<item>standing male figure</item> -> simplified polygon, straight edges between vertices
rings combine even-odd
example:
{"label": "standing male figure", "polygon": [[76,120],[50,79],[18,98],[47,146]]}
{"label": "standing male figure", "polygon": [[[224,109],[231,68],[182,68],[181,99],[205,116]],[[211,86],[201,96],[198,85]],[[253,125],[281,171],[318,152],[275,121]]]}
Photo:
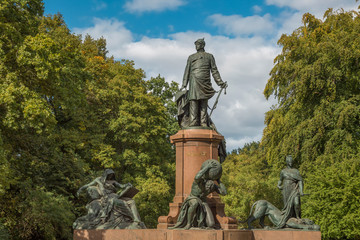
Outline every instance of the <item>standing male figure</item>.
{"label": "standing male figure", "polygon": [[198,39],[195,43],[197,53],[190,55],[188,59],[184,74],[182,88],[186,88],[189,83],[189,88],[188,99],[190,102],[190,110],[189,112],[190,122],[189,126],[199,126],[208,127],[208,123],[207,106],[208,100],[214,95],[216,91],[212,88],[210,75],[210,71],[216,83],[222,88],[228,87],[226,83],[222,81],[216,65],[215,60],[212,54],[205,52],[204,47],[205,47],[205,43],[204,39]]}

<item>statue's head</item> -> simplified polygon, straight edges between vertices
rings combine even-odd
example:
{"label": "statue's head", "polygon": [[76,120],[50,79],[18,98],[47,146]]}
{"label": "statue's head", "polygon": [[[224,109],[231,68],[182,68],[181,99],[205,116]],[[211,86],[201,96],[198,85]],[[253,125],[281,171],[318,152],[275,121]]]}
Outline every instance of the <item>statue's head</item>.
{"label": "statue's head", "polygon": [[300,219],[304,222],[302,223],[308,225],[313,225],[314,223],[314,221],[310,219],[306,218],[305,218]]}
{"label": "statue's head", "polygon": [[105,170],[102,177],[103,181],[110,180],[115,180],[115,172],[111,169],[105,169]]}
{"label": "statue's head", "polygon": [[209,192],[213,192],[214,190],[214,188],[215,184],[213,180],[208,180],[207,182],[206,180],[205,189]]}
{"label": "statue's head", "polygon": [[320,231],[320,226],[314,223],[314,221],[310,219],[304,218],[302,219],[300,220],[302,220],[302,224],[308,225],[308,228],[307,229],[311,230]]}
{"label": "statue's head", "polygon": [[197,51],[203,49],[204,49],[205,45],[205,43],[204,38],[202,38],[195,41],[195,46]]}
{"label": "statue's head", "polygon": [[293,163],[293,159],[291,155],[287,155],[289,156],[286,156],[286,162],[288,166],[292,167]]}
{"label": "statue's head", "polygon": [[201,166],[201,169],[205,168],[208,165],[212,163],[213,167],[212,167],[204,174],[204,178],[207,180],[217,180],[221,178],[222,172],[222,167],[220,162],[214,159],[208,159],[210,160],[206,160]]}

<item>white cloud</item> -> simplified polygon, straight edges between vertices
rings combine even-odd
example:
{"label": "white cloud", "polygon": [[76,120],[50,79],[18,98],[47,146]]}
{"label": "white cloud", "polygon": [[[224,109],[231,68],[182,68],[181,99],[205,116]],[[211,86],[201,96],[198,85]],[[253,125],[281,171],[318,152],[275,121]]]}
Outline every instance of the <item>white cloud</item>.
{"label": "white cloud", "polygon": [[[166,38],[154,38],[144,37],[139,41],[134,41],[132,33],[126,28],[124,23],[114,19],[107,20],[95,19],[94,26],[86,29],[74,29],[74,32],[84,34],[89,33],[93,38],[106,37],[109,53],[118,59],[129,59],[134,60],[136,67],[144,69],[148,78],[155,77],[160,74],[168,81],[175,81],[181,84],[187,57],[195,52],[194,41],[199,38],[205,37],[206,45],[206,50],[214,55],[223,80],[228,82],[227,94],[220,97],[219,104],[212,117],[218,129],[228,140],[228,151],[240,147],[245,143],[251,141],[260,141],[264,124],[264,114],[273,103],[266,101],[262,93],[272,67],[274,57],[278,54],[279,50],[274,43],[269,43],[261,37],[241,37],[231,38],[219,35],[215,36],[202,32],[180,32],[170,35]],[[212,107],[215,97],[208,104]],[[215,90],[220,88],[213,83]]]}
{"label": "white cloud", "polygon": [[252,8],[252,9],[255,13],[259,13],[262,12],[262,8],[260,6],[256,5],[255,4]]}
{"label": "white cloud", "polygon": [[274,5],[280,7],[289,7],[304,12],[308,12],[316,14],[317,13],[323,13],[326,9],[330,8],[339,9],[337,8],[351,9],[355,9],[358,4],[353,0],[315,0],[317,1],[311,0],[304,0],[300,1],[296,0],[266,0],[266,4],[270,5]]}
{"label": "white cloud", "polygon": [[234,149],[238,149],[240,146],[244,146],[247,143],[256,142],[260,140],[262,136],[261,137],[261,134],[253,137],[246,137],[239,139],[235,139],[231,137],[226,139],[227,151],[229,151],[229,152]]}
{"label": "white cloud", "polygon": [[273,17],[273,19],[279,27],[276,31],[274,35],[274,39],[278,39],[283,34],[290,34],[302,25],[302,15],[308,12],[313,15],[317,18],[322,19],[324,14],[327,9],[332,8],[335,10],[344,9],[345,11],[352,10],[356,10],[358,5],[354,0],[315,0],[317,1],[309,0],[298,1],[292,0],[266,0],[266,4],[270,5],[274,5],[280,7],[287,7],[291,9],[286,9],[280,13],[277,17]]}
{"label": "white cloud", "polygon": [[[267,0],[266,3],[282,7],[288,7],[293,9],[286,9],[276,17],[271,15],[242,17],[238,15],[226,16],[219,14],[212,15],[207,20],[212,22],[216,26],[223,29],[224,33],[234,36],[233,38],[221,35],[214,36],[204,32],[178,32],[162,38],[155,38],[143,37],[140,41],[135,41],[132,33],[126,27],[124,23],[115,19],[94,19],[94,26],[86,29],[72,29],[77,33],[89,33],[93,38],[106,37],[109,53],[117,59],[133,59],[136,67],[144,69],[148,78],[155,77],[160,74],[168,81],[175,81],[181,84],[187,57],[195,52],[194,43],[196,39],[205,37],[206,45],[206,51],[212,53],[216,60],[219,71],[224,81],[228,81],[227,95],[222,95],[217,108],[214,112],[212,118],[218,129],[227,139],[228,151],[241,147],[246,143],[260,140],[264,126],[264,113],[269,110],[274,100],[266,101],[262,93],[269,76],[269,72],[273,66],[273,60],[280,50],[275,44],[282,33],[290,33],[300,26],[302,15],[306,12],[310,12],[320,19],[327,7],[339,8],[341,3],[344,8],[357,8],[354,0],[320,0],[316,1],[310,0],[297,1],[289,0]],[[145,1],[135,0],[127,3],[128,9],[137,12],[179,7],[184,1],[177,0],[167,1]],[[209,101],[209,106],[213,105],[215,97]],[[214,82],[214,89],[219,89]]]}
{"label": "white cloud", "polygon": [[302,17],[304,13],[302,12],[291,13],[289,12],[282,12],[278,18],[276,19],[277,21],[282,23],[280,27],[277,31],[276,39],[279,39],[282,34],[291,34],[293,31],[302,26]]}
{"label": "white cloud", "polygon": [[94,38],[98,38],[103,37],[107,40],[107,49],[111,50],[111,54],[115,56],[119,54],[117,51],[120,45],[122,49],[122,46],[131,43],[133,39],[132,34],[129,30],[125,28],[124,23],[115,19],[104,19],[94,18],[94,26],[89,28],[84,29],[78,28],[74,28],[73,31],[78,34],[82,34],[84,37],[86,33],[90,35]]}
{"label": "white cloud", "polygon": [[254,15],[254,16],[243,17],[239,15],[235,15],[225,16],[221,14],[215,14],[208,17],[208,20],[215,26],[220,27],[218,28],[226,34],[238,36],[246,35],[259,34],[272,34],[274,27],[270,14],[267,14],[263,16]]}
{"label": "white cloud", "polygon": [[139,13],[152,11],[156,11],[173,10],[181,6],[186,4],[184,0],[130,0],[125,3],[124,7],[128,12],[135,13]]}
{"label": "white cloud", "polygon": [[96,0],[93,0],[94,6],[94,10],[99,11],[107,8],[107,4],[105,2]]}

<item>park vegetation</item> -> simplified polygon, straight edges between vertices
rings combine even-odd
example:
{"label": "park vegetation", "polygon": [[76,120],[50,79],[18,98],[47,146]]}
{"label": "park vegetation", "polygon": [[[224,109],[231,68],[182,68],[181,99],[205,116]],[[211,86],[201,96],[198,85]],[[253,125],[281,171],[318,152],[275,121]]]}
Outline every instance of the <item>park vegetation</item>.
{"label": "park vegetation", "polygon": [[[140,213],[147,227],[155,228],[158,216],[168,214],[168,205],[174,193],[174,150],[169,141],[169,136],[177,132],[176,109],[173,97],[178,88],[176,82],[168,83],[160,75],[146,80],[144,72],[136,68],[131,60],[116,60],[108,54],[105,38],[94,39],[90,36],[79,36],[70,32],[60,14],[49,16],[43,16],[43,4],[41,0],[1,0],[0,11],[0,239],[72,239],[71,225],[77,217],[85,214],[86,196],[76,197],[77,189],[101,174],[104,168],[114,168],[120,183],[132,182],[140,191],[135,198]],[[224,163],[223,181],[227,187],[229,194],[223,198],[228,216],[246,219],[252,203],[260,199],[265,199],[282,208],[282,198],[280,192],[276,187],[280,171],[285,165],[285,156],[292,154],[305,182],[305,192],[311,194],[302,198],[302,215],[321,225],[323,239],[360,239],[360,17],[357,11],[346,12],[329,9],[321,20],[308,13],[303,16],[303,25],[290,34],[282,36],[278,42],[283,50],[277,57],[264,91],[265,98],[275,97],[279,102],[265,114],[265,126],[262,141],[247,144],[243,147],[231,152]]]}
{"label": "park vegetation", "polygon": [[313,219],[321,228],[323,239],[360,239],[360,88],[360,13],[356,11],[330,10],[325,11],[323,21],[308,13],[303,16],[303,25],[290,34],[281,36],[278,42],[283,51],[273,60],[275,64],[270,73],[270,77],[265,87],[264,94],[266,98],[273,96],[279,101],[265,115],[265,128],[260,142],[248,144],[230,154],[225,162],[226,184],[229,188],[230,194],[224,198],[229,215],[234,215],[241,219],[246,219],[252,203],[260,199],[269,200],[281,209],[283,204],[280,192],[276,187],[281,169],[285,167],[285,155],[292,155],[304,179],[305,191],[310,195],[302,197],[302,217]]}
{"label": "park vegetation", "polygon": [[90,36],[79,36],[70,32],[61,15],[43,16],[43,2],[39,0],[20,1],[16,0],[1,1],[0,10],[0,187],[0,239],[72,239],[72,224],[77,217],[85,214],[86,197],[76,198],[76,191],[82,185],[101,175],[104,168],[113,168],[120,182],[130,182],[140,190],[135,199],[140,213],[148,227],[155,227],[158,216],[168,214],[168,204],[173,196],[174,188],[174,150],[168,138],[177,131],[176,110],[172,98],[179,86],[175,83],[167,83],[160,75],[145,82],[145,73],[140,69],[136,69],[133,62],[128,60],[115,60],[107,55],[106,42],[103,38],[95,40]]}

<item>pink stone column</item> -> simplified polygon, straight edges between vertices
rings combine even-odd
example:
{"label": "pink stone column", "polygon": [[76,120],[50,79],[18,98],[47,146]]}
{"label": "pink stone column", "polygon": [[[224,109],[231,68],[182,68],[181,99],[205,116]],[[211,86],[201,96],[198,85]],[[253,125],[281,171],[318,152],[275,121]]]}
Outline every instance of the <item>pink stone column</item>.
{"label": "pink stone column", "polygon": [[[178,216],[181,205],[191,192],[191,187],[194,180],[195,176],[200,169],[203,162],[209,159],[214,159],[218,160],[218,144],[225,138],[214,130],[206,129],[186,129],[181,131],[170,137],[171,142],[176,146],[176,173],[175,196],[172,203],[169,204],[170,208],[168,216],[160,216],[158,220],[158,229],[165,229],[175,224]],[[226,217],[224,211],[224,205],[217,194],[210,194],[208,198],[208,202],[214,214],[216,220],[216,224],[224,229],[233,229],[237,228],[236,219]]]}

